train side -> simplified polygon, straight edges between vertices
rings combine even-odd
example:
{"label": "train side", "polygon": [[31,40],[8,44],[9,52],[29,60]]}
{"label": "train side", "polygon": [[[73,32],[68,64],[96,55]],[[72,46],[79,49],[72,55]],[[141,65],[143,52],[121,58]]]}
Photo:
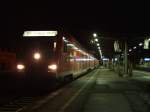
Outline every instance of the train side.
{"label": "train side", "polygon": [[80,44],[74,39],[75,38],[69,35],[63,35],[61,39],[62,40],[62,44],[60,54],[61,54],[59,58],[59,62],[58,77],[64,78],[66,77],[73,78],[77,77],[83,73],[87,72],[88,70],[93,69],[99,65],[98,61],[93,55],[89,54],[86,50],[82,48]]}

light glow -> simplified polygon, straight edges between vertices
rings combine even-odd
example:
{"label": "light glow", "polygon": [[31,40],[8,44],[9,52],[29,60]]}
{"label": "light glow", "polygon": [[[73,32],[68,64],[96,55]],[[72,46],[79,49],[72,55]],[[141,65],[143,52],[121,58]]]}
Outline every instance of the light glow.
{"label": "light glow", "polygon": [[54,42],[54,50],[56,47],[56,42]]}
{"label": "light glow", "polygon": [[57,69],[57,65],[55,64],[51,64],[53,65],[48,65],[48,69],[55,70]]}
{"label": "light glow", "polygon": [[26,67],[22,64],[18,64],[17,67],[18,70],[22,70]]}
{"label": "light glow", "polygon": [[63,36],[63,41],[68,43],[68,40],[64,37]]}
{"label": "light glow", "polygon": [[99,42],[98,44],[97,42],[97,46],[100,46]]}
{"label": "light glow", "polygon": [[77,58],[74,60],[79,61],[91,61],[95,59],[93,57],[89,59],[87,58]]}
{"label": "light glow", "polygon": [[101,60],[105,61],[109,61],[109,59],[108,58],[104,58]]}
{"label": "light glow", "polygon": [[134,49],[138,48],[136,47],[136,46],[132,48]]}
{"label": "light glow", "polygon": [[63,40],[66,40],[65,36],[64,38],[63,36]]}
{"label": "light glow", "polygon": [[35,53],[34,55],[34,59],[37,60],[39,60],[41,57],[40,53]]}
{"label": "light glow", "polygon": [[98,41],[97,37],[95,40],[94,38],[95,42],[99,42]]}
{"label": "light glow", "polygon": [[95,37],[97,37],[97,34],[95,33],[92,35]]}
{"label": "light glow", "polygon": [[56,31],[24,31],[23,37],[29,37],[42,36],[55,36],[59,33]]}
{"label": "light glow", "polygon": [[129,52],[133,51],[131,50],[133,49],[129,49]]}
{"label": "light glow", "polygon": [[150,61],[150,58],[144,58],[144,61]]}
{"label": "light glow", "polygon": [[139,43],[139,46],[142,46],[143,44],[144,43]]}

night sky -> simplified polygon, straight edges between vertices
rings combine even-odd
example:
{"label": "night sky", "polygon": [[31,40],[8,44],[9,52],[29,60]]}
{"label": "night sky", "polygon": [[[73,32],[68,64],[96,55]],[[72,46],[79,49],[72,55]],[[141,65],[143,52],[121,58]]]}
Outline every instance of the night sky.
{"label": "night sky", "polygon": [[[97,2],[93,1],[87,2],[89,1],[76,2],[70,1],[70,2],[62,0],[64,1],[55,1],[57,2],[52,1],[46,2],[42,1],[30,2],[32,1],[11,2],[7,3],[5,7],[2,11],[1,22],[2,33],[1,40],[1,45],[5,43],[7,39],[10,40],[6,42],[11,43],[17,41],[17,38],[19,38],[24,30],[28,30],[31,28],[35,28],[37,27],[41,29],[47,29],[53,26],[61,26],[70,33],[75,36],[76,39],[86,47],[91,50],[95,48],[89,44],[93,32],[97,33],[104,38],[101,40],[102,50],[108,53],[113,50],[112,46],[113,40],[118,39],[122,40],[123,39],[132,40],[131,44],[135,44],[142,40],[143,36],[148,36],[150,32],[150,20],[149,13],[150,9],[149,8],[148,3],[140,2],[136,1],[136,2],[127,1],[125,2],[121,1],[119,2],[117,1],[115,2],[111,0],[106,0]],[[106,37],[114,38],[112,40],[104,39]],[[133,42],[134,38],[137,42]]]}

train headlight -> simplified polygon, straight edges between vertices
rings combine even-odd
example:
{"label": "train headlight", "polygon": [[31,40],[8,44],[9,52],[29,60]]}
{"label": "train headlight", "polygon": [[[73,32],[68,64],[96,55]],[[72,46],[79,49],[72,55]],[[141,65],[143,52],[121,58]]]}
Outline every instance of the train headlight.
{"label": "train headlight", "polygon": [[37,60],[39,60],[41,58],[41,54],[39,53],[35,53],[34,55],[34,59]]}
{"label": "train headlight", "polygon": [[18,70],[22,70],[26,68],[25,67],[23,64],[18,64],[17,67]]}
{"label": "train headlight", "polygon": [[57,69],[57,65],[55,64],[51,64],[53,65],[48,65],[48,69],[52,70],[56,70]]}

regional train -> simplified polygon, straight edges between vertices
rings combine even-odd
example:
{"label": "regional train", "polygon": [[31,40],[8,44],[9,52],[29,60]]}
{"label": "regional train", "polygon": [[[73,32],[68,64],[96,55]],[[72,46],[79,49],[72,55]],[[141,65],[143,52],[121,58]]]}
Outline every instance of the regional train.
{"label": "regional train", "polygon": [[82,74],[86,72],[88,70],[96,68],[99,64],[99,61],[91,54],[87,51],[77,42],[73,36],[63,31],[59,30],[39,31],[34,31],[24,31],[22,36],[18,39],[20,39],[17,44],[16,59],[16,68],[15,72],[21,75],[25,74],[29,76],[33,76],[42,78],[45,77],[45,78],[52,77],[61,80],[72,79],[78,77]]}

